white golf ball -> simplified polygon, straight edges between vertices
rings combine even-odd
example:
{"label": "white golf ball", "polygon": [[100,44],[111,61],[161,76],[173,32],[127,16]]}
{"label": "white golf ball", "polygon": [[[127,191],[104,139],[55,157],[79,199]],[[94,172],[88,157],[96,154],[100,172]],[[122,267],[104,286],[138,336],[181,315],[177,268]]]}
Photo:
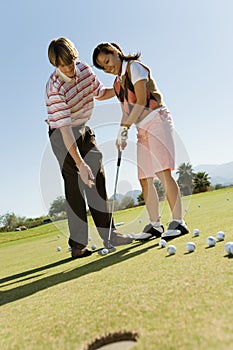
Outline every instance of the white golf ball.
{"label": "white golf ball", "polygon": [[167,253],[170,255],[174,255],[176,252],[176,247],[173,245],[169,245],[167,248]]}
{"label": "white golf ball", "polygon": [[71,251],[72,249],[69,245],[67,249],[69,251]]}
{"label": "white golf ball", "polygon": [[209,236],[206,241],[207,245],[210,247],[212,247],[216,245],[216,241],[215,237],[211,236]]}
{"label": "white golf ball", "polygon": [[91,241],[92,239],[92,237],[88,237],[88,240]]}
{"label": "white golf ball", "polygon": [[225,233],[222,231],[218,231],[216,235],[217,240],[219,241],[223,241],[225,238]]}
{"label": "white golf ball", "polygon": [[60,235],[57,235],[58,240],[60,237]]}
{"label": "white golf ball", "polygon": [[96,245],[94,244],[92,244],[91,249],[94,250],[96,249]]}
{"label": "white golf ball", "polygon": [[233,255],[233,242],[227,242],[225,245],[225,251],[228,253],[226,254]]}
{"label": "white golf ball", "polygon": [[200,230],[196,228],[196,229],[193,230],[193,235],[194,237],[199,236],[200,232]]}
{"label": "white golf ball", "polygon": [[186,245],[186,250],[189,252],[195,252],[193,251],[197,248],[196,247],[195,243],[191,242],[188,242]]}
{"label": "white golf ball", "polygon": [[233,244],[231,244],[229,248],[230,253],[228,254],[233,255]]}
{"label": "white golf ball", "polygon": [[57,251],[61,251],[62,249],[59,245],[57,248]]}
{"label": "white golf ball", "polygon": [[102,255],[107,255],[108,253],[108,249],[104,248],[103,248],[101,252],[102,252]]}
{"label": "white golf ball", "polygon": [[141,223],[142,223],[142,220],[140,218],[138,222]]}
{"label": "white golf ball", "polygon": [[159,242],[160,249],[161,248],[167,247],[166,246],[167,242],[163,239],[162,238]]}

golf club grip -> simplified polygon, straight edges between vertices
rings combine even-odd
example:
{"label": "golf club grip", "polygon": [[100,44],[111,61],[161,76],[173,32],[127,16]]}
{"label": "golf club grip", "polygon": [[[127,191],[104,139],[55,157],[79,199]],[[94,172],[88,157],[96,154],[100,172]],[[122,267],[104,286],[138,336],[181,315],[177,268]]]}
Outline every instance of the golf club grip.
{"label": "golf club grip", "polygon": [[121,162],[122,151],[120,150],[118,150],[118,154],[117,167],[119,167]]}

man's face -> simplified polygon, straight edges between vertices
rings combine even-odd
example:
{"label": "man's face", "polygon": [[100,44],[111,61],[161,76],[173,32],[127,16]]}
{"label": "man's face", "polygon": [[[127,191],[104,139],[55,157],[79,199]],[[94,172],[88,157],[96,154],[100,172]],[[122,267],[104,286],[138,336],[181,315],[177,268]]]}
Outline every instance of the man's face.
{"label": "man's face", "polygon": [[59,62],[58,66],[57,66],[60,71],[67,76],[67,77],[72,78],[75,76],[76,72],[76,60],[72,61],[72,63],[68,65],[64,64],[64,62],[60,59],[59,58]]}

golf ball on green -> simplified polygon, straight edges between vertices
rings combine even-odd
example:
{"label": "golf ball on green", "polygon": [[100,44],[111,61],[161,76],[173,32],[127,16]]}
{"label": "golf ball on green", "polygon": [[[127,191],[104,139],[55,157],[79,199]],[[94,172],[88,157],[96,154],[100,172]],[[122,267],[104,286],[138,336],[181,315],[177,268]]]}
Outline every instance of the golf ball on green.
{"label": "golf ball on green", "polygon": [[233,255],[233,242],[227,242],[225,245],[225,251],[228,253],[226,254]]}
{"label": "golf ball on green", "polygon": [[194,237],[199,236],[200,233],[199,228],[198,230],[197,228],[193,230],[193,235]]}
{"label": "golf ball on green", "polygon": [[162,238],[159,242],[160,249],[161,248],[167,247],[166,246],[166,241],[163,239]]}
{"label": "golf ball on green", "polygon": [[167,248],[167,253],[170,255],[174,255],[176,252],[176,247],[173,245],[169,245]]}
{"label": "golf ball on green", "polygon": [[188,242],[186,245],[186,250],[189,252],[194,252],[196,248],[196,247],[195,243],[191,242]]}
{"label": "golf ball on green", "polygon": [[216,245],[216,241],[215,237],[211,236],[209,236],[206,241],[207,245],[210,247],[212,247]]}
{"label": "golf ball on green", "polygon": [[219,241],[223,241],[225,238],[225,233],[222,231],[218,231],[216,235],[217,240]]}

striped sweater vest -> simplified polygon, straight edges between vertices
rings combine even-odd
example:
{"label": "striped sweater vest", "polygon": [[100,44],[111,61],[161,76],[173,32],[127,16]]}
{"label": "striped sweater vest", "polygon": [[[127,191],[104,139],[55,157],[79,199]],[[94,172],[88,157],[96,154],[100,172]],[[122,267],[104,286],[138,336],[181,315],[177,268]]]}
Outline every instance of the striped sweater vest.
{"label": "striped sweater vest", "polygon": [[[121,103],[122,109],[125,116],[129,115],[133,107],[136,103],[136,97],[134,87],[131,81],[130,66],[131,60],[127,66],[126,73],[122,77],[121,82],[117,77],[114,82],[114,87],[115,93],[118,99]],[[138,120],[136,121],[138,122],[141,120],[151,112],[151,110],[154,110],[164,105],[163,103],[163,99],[162,95],[158,89],[154,80],[151,78],[150,69],[142,63],[137,61],[139,63],[147,70],[149,74],[149,78],[146,84],[146,88],[147,98],[145,107]]]}

